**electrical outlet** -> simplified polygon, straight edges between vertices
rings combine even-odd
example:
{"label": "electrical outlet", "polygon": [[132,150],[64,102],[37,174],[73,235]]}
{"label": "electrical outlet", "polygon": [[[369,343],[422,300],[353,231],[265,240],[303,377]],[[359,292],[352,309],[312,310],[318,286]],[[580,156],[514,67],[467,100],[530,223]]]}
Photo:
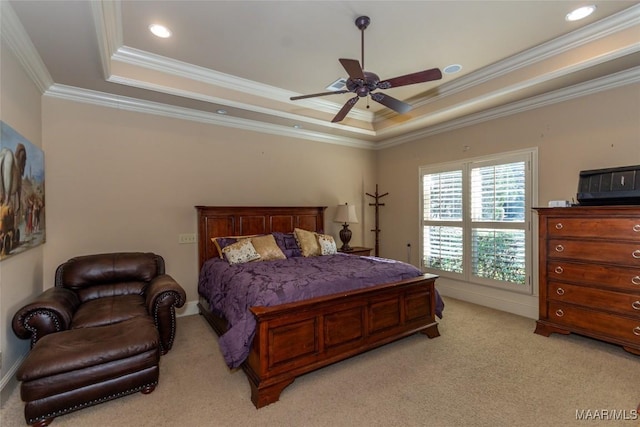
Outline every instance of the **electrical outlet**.
{"label": "electrical outlet", "polygon": [[182,244],[189,244],[196,243],[196,235],[193,233],[187,233],[183,234],[179,234],[179,243]]}

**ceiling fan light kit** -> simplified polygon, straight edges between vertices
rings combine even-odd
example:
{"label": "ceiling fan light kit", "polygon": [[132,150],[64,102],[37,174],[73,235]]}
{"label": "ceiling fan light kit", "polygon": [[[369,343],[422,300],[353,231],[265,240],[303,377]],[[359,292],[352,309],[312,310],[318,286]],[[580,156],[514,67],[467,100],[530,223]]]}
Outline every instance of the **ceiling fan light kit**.
{"label": "ceiling fan light kit", "polygon": [[349,76],[346,82],[346,89],[291,97],[291,101],[328,95],[351,93],[356,95],[347,101],[331,121],[335,123],[343,120],[360,98],[369,96],[373,100],[401,114],[408,112],[412,109],[411,105],[383,93],[375,91],[442,79],[442,72],[437,68],[427,70],[409,74],[381,81],[377,74],[364,70],[364,30],[370,25],[370,18],[366,16],[360,16],[355,21],[355,25],[361,32],[361,61],[341,58],[339,61]]}

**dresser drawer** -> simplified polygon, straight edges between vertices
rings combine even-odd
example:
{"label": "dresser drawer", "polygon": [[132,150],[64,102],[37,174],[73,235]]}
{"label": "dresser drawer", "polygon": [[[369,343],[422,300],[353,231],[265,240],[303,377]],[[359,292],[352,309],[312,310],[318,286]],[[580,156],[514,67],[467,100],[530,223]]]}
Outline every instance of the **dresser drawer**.
{"label": "dresser drawer", "polygon": [[568,303],[576,304],[607,311],[631,317],[637,317],[640,321],[640,294],[629,294],[598,289],[557,282],[548,282],[548,299]]}
{"label": "dresser drawer", "polygon": [[616,289],[620,291],[640,294],[640,270],[636,268],[620,267],[611,265],[589,264],[576,263],[562,260],[549,260],[547,264],[547,280],[552,280],[582,284],[591,284],[606,289]]}
{"label": "dresser drawer", "polygon": [[568,259],[586,261],[592,261],[640,268],[640,242],[636,243],[601,241],[588,241],[555,239],[549,239],[547,247],[549,259]]}
{"label": "dresser drawer", "polygon": [[571,305],[553,301],[549,301],[549,321],[587,335],[594,335],[599,338],[604,338],[609,337],[629,343],[635,346],[640,346],[640,319],[635,319],[591,310]]}
{"label": "dresser drawer", "polygon": [[631,240],[640,241],[640,217],[618,217],[614,218],[608,217],[573,218],[559,217],[551,217],[547,218],[547,235],[552,238],[569,236],[579,238],[601,238]]}

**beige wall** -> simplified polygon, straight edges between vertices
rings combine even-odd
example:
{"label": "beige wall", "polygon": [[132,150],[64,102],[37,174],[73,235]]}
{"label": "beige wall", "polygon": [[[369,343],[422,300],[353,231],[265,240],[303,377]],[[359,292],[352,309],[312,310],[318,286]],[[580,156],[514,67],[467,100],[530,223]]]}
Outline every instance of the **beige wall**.
{"label": "beige wall", "polygon": [[[347,202],[357,205],[358,215],[362,218],[363,190],[375,187],[375,153],[371,151],[259,133],[60,100],[45,96],[43,100],[43,132],[46,151],[47,195],[47,241],[44,258],[45,287],[51,286],[55,267],[72,256],[111,251],[153,251],[165,257],[168,272],[182,284],[191,303],[197,301],[197,245],[177,243],[179,233],[196,233],[196,205],[288,205],[327,206],[325,229],[338,239],[339,224],[332,222],[336,204]],[[365,218],[353,230],[352,244],[363,244],[364,231],[372,227],[371,220]]]}
{"label": "beige wall", "polygon": [[[43,245],[6,259],[0,262],[0,350],[2,354],[0,377],[1,401],[4,402],[16,384],[13,375],[29,346],[28,341],[18,339],[13,333],[11,326],[12,315],[17,309],[42,290],[42,277]],[[16,58],[3,40],[0,49],[0,119],[36,146],[41,147],[41,117],[40,92],[19,64]]]}
{"label": "beige wall", "polygon": [[[381,255],[407,261],[407,243],[412,244],[411,263],[419,266],[419,171],[419,167],[498,153],[538,147],[538,206],[546,206],[549,200],[570,200],[576,197],[579,171],[583,170],[640,164],[640,84],[635,84],[591,95],[426,138],[422,140],[378,151],[378,179],[381,184],[381,191],[389,192],[381,217]],[[485,289],[477,293],[478,288],[441,279],[439,285],[445,295],[449,285],[452,295],[460,296],[455,287],[462,292],[469,291],[469,300],[503,308],[506,300],[514,305],[512,312],[537,317],[537,298]]]}

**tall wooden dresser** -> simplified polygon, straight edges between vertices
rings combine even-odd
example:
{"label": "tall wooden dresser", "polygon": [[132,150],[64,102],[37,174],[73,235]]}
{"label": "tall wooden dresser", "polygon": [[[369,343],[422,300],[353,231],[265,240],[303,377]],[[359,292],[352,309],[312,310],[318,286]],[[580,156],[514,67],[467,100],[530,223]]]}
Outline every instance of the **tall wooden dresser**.
{"label": "tall wooden dresser", "polygon": [[538,208],[539,222],[540,287],[539,314],[535,333],[546,336],[554,332],[563,334],[576,333],[621,345],[629,352],[640,355],[640,206],[609,206],[581,207]]}

